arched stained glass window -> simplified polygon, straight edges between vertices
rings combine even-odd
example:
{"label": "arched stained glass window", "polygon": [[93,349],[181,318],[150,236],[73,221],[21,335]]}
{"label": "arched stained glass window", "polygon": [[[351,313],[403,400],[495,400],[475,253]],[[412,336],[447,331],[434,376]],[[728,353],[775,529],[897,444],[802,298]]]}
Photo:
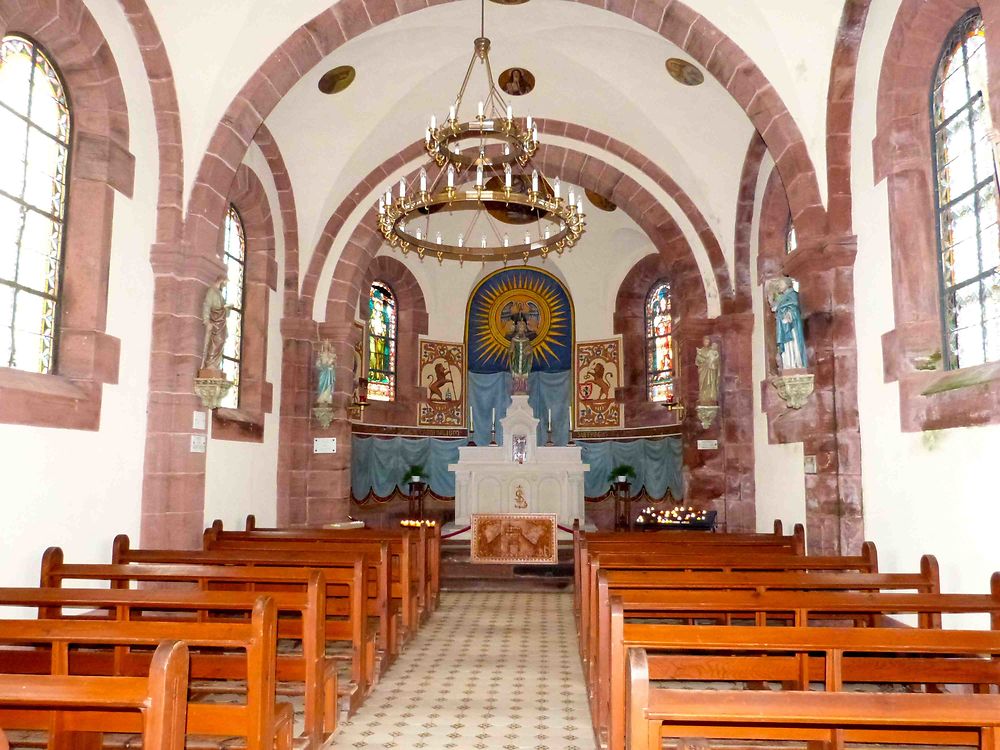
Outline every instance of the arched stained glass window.
{"label": "arched stained glass window", "polygon": [[655,283],[647,296],[645,312],[646,332],[647,384],[648,400],[656,402],[672,402],[674,398],[674,367],[672,341],[671,290],[666,280]]}
{"label": "arched stained glass window", "polygon": [[226,304],[232,306],[227,316],[227,338],[223,349],[222,368],[227,380],[231,381],[233,385],[220,405],[227,408],[238,408],[239,398],[242,355],[243,324],[245,300],[246,239],[242,219],[234,206],[230,205],[224,221],[223,244],[223,258],[227,273],[227,283],[225,291]]}
{"label": "arched stained glass window", "polygon": [[59,293],[62,259],[71,126],[70,108],[64,86],[54,66],[38,45],[24,37],[9,34],[0,41],[0,365],[40,373],[55,372],[59,316]]}
{"label": "arched stained glass window", "polygon": [[992,124],[984,93],[987,83],[987,66],[984,22],[978,10],[972,10],[955,26],[943,50],[933,88],[933,154],[937,185],[936,194],[939,237],[941,291],[945,362],[948,368],[973,366],[1000,358],[1000,252],[998,246],[996,166],[993,145],[988,138]]}
{"label": "arched stained glass window", "polygon": [[370,400],[391,401],[395,398],[396,378],[396,355],[398,319],[396,300],[390,288],[380,281],[375,281],[371,287],[369,297],[369,364],[367,393]]}
{"label": "arched stained glass window", "polygon": [[785,241],[785,248],[786,254],[793,252],[797,249],[797,237],[792,216],[789,212],[786,226]]}

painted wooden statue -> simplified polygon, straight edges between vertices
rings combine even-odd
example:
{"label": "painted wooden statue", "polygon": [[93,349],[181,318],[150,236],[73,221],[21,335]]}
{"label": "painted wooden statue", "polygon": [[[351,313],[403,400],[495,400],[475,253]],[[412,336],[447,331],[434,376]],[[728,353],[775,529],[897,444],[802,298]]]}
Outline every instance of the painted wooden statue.
{"label": "painted wooden statue", "polygon": [[534,349],[526,318],[523,314],[518,314],[513,318],[514,330],[510,343],[508,352],[512,379],[512,393],[517,394],[528,394],[528,378],[532,369],[534,354]]}

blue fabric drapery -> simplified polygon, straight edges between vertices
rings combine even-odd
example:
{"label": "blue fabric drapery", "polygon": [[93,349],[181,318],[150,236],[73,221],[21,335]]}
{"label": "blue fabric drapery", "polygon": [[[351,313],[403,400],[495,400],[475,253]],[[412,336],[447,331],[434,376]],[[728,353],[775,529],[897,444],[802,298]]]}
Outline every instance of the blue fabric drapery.
{"label": "blue fabric drapery", "polygon": [[408,485],[403,481],[405,472],[413,465],[422,465],[425,470],[424,480],[433,492],[442,496],[451,497],[455,496],[455,474],[448,470],[448,465],[458,461],[458,448],[466,443],[466,439],[422,438],[391,437],[387,439],[368,436],[355,436],[352,440],[352,490],[355,498],[364,498],[373,490],[378,496],[387,497],[397,487],[404,493],[408,492]]}
{"label": "blue fabric drapery", "polygon": [[[352,442],[352,489],[355,497],[364,498],[372,491],[381,497],[389,496],[397,486],[404,494],[408,489],[403,480],[404,472],[415,464],[423,464],[430,489],[440,496],[451,497],[455,496],[455,477],[446,467],[458,461],[460,446],[467,442],[463,439],[419,438],[355,436]],[[635,496],[643,486],[651,497],[662,497],[669,488],[676,500],[684,496],[682,455],[683,447],[680,438],[671,437],[659,439],[639,439],[631,441],[580,441],[583,462],[591,466],[585,477],[585,496],[600,497],[610,490],[608,475],[613,467],[623,463],[631,464],[636,470],[637,477],[632,482],[631,492]],[[553,418],[555,426],[556,413],[554,408]]]}
{"label": "blue fabric drapery", "polygon": [[655,439],[644,438],[630,441],[580,441],[583,462],[591,467],[585,476],[585,496],[590,497],[600,497],[610,490],[609,473],[613,468],[621,464],[629,464],[635,468],[637,476],[631,482],[630,494],[635,495],[644,487],[651,497],[662,497],[669,488],[674,498],[679,499],[684,496],[683,471],[683,446],[681,438],[670,437]]}
{"label": "blue fabric drapery", "polygon": [[[552,415],[553,441],[555,445],[567,445],[569,434],[572,372],[568,371],[554,372],[532,371],[528,378],[529,401],[534,415],[539,421],[537,440],[539,445],[545,445],[548,438],[547,425],[549,408]],[[502,445],[503,435],[500,421],[506,414],[511,402],[511,376],[509,372],[487,373],[469,372],[468,397],[473,413],[474,428],[473,441],[481,447],[490,443],[491,411],[495,409],[497,428],[496,442]]]}

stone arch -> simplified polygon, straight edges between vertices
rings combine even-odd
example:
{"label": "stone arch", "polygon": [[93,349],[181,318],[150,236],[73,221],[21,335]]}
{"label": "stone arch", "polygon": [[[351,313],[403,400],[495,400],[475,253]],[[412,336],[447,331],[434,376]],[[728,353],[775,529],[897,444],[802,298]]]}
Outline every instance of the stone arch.
{"label": "stone arch", "polygon": [[20,3],[0,0],[0,36],[13,33],[25,34],[41,46],[58,69],[69,99],[73,121],[68,178],[57,362],[57,373],[45,375],[0,368],[0,422],[95,430],[100,424],[103,385],[118,383],[120,341],[106,333],[109,267],[115,191],[132,196],[134,176],[134,158],[129,151],[129,115],[116,61],[96,21],[81,1],[30,0]]}
{"label": "stone arch", "polygon": [[[256,130],[276,105],[306,71],[350,39],[403,14],[421,9],[422,2],[402,10],[379,0],[341,0],[293,32],[254,73],[226,110],[201,162],[189,197],[185,238],[195,255],[207,254],[214,246],[221,201]],[[661,0],[637,0],[622,7],[610,6],[607,11],[628,17],[679,46],[717,78],[740,105],[767,144],[782,175],[796,219],[796,225],[803,240],[817,243],[826,235],[826,213],[819,194],[817,176],[801,132],[776,91],[758,67],[742,49],[706,19],[679,0],[663,5]]]}
{"label": "stone arch", "polygon": [[[416,423],[416,411],[413,405],[421,400],[419,381],[419,336],[428,332],[429,318],[423,292],[416,278],[406,265],[395,258],[383,255],[375,257],[368,265],[362,278],[361,289],[367,291],[376,280],[386,283],[395,295],[398,315],[396,373],[396,400],[389,402],[369,401],[366,410],[366,420],[376,424],[388,424],[401,425]],[[363,321],[367,321],[369,313],[363,292],[358,301],[358,314]]]}
{"label": "stone arch", "polygon": [[[666,264],[676,267],[677,273],[703,287],[691,249],[681,229],[663,206],[635,180],[600,160],[567,148],[543,144],[535,156],[535,163],[546,172],[560,174],[567,181],[602,193],[612,200],[640,226],[660,252]],[[383,238],[374,228],[374,208],[353,230],[338,259],[327,301],[326,318],[328,322],[352,319],[357,301],[363,293],[362,274],[383,243]],[[386,179],[386,175],[422,153],[421,144],[414,144],[373,172],[358,189],[353,190],[331,218],[313,255],[305,278],[302,297],[304,309],[309,308],[335,237],[342,231],[349,216],[368,194],[373,194]],[[688,310],[691,315],[706,315],[707,304],[703,295],[693,295]]]}
{"label": "stone arch", "polygon": [[750,268],[752,223],[755,204],[757,183],[766,149],[764,142],[758,133],[753,133],[744,162],[737,199],[737,210],[734,245],[735,264],[734,287],[734,306],[737,311],[745,311],[750,309],[752,292]]}

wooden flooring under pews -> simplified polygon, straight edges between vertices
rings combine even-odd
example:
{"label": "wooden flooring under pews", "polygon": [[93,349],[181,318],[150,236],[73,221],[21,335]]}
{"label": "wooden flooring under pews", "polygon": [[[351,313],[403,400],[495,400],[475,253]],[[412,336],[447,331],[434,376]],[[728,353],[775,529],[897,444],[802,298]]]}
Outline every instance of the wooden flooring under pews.
{"label": "wooden flooring under pews", "polygon": [[[39,587],[0,588],[0,612],[25,619],[0,619],[0,747],[87,750],[142,747],[152,750],[319,750],[323,748],[502,750],[687,750],[693,748],[840,750],[859,745],[1000,748],[1000,573],[978,595],[942,591],[937,560],[927,554],[903,572],[881,573],[874,543],[846,556],[806,556],[802,530],[756,534],[574,532],[572,591],[443,591],[440,531],[435,528],[378,530],[262,529],[250,517],[242,530],[208,527],[201,550],[142,550],[118,536],[103,564],[79,563],[52,547],[39,559]],[[963,631],[949,626],[972,616],[983,628]]]}

